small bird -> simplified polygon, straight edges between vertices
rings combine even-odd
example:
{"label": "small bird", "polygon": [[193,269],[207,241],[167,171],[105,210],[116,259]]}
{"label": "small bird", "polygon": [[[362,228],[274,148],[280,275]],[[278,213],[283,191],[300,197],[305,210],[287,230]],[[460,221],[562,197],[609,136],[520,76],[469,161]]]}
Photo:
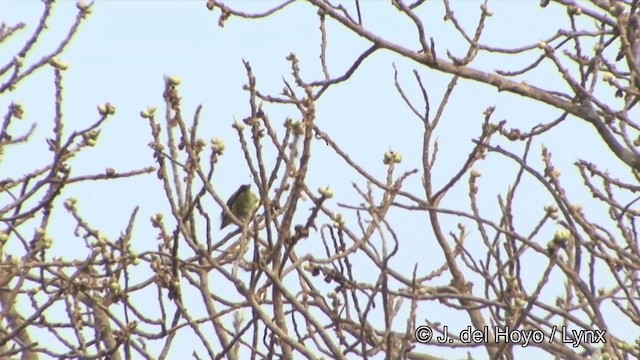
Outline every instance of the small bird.
{"label": "small bird", "polygon": [[[259,202],[257,197],[250,189],[250,184],[240,185],[237,191],[231,195],[227,202],[227,205],[233,214],[239,219],[244,221],[250,216],[257,207]],[[232,223],[230,216],[223,210],[221,216],[221,229]]]}

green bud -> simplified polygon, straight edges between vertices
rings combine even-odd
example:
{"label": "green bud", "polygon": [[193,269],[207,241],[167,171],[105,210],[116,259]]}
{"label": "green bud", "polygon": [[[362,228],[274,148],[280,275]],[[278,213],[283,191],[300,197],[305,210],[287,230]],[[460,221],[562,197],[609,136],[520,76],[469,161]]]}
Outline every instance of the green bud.
{"label": "green bud", "polygon": [[155,107],[147,107],[147,108],[143,110],[140,112],[140,116],[143,118],[151,118],[154,116],[156,109]]}
{"label": "green bud", "polygon": [[399,153],[391,150],[389,151],[384,153],[383,160],[383,164],[388,165],[392,163],[396,164],[401,163],[402,159],[402,155]]}
{"label": "green bud", "polygon": [[24,57],[16,56],[13,58],[15,66],[22,66],[24,59]]}
{"label": "green bud", "polygon": [[334,192],[327,186],[323,188],[318,188],[318,192],[326,198],[329,199],[333,197],[334,196]]}
{"label": "green bud", "polygon": [[170,85],[176,86],[180,84],[181,83],[181,79],[179,77],[175,76],[168,76],[167,75],[166,80]]}
{"label": "green bud", "polygon": [[555,240],[557,242],[566,242],[570,240],[571,240],[571,233],[569,230],[563,229],[555,232],[553,240]]}
{"label": "green bud", "polygon": [[214,147],[216,152],[222,155],[226,147],[223,140],[219,138],[218,138],[211,140],[213,147]]}
{"label": "green bud", "polygon": [[341,214],[337,214],[333,216],[332,219],[334,222],[334,227],[341,228],[345,227],[346,221],[342,215]]}
{"label": "green bud", "polygon": [[245,126],[244,125],[242,122],[237,121],[231,126],[235,129],[239,131],[243,131]]}
{"label": "green bud", "polygon": [[385,152],[384,155],[383,160],[383,164],[387,165],[391,163],[393,159],[393,155],[392,152]]}
{"label": "green bud", "polygon": [[401,163],[402,159],[402,154],[397,152],[394,152],[392,157],[393,163]]}
{"label": "green bud", "polygon": [[99,105],[97,108],[100,115],[111,115],[115,114],[115,112],[116,108],[111,104],[108,101],[107,103]]}
{"label": "green bud", "polygon": [[64,203],[65,208],[68,210],[74,209],[77,202],[77,198],[75,198],[71,197],[73,198],[68,198]]}
{"label": "green bud", "polygon": [[23,119],[24,115],[24,110],[22,106],[22,104],[16,103],[12,103],[10,109],[11,107],[12,112],[12,116],[19,120]]}
{"label": "green bud", "polygon": [[69,65],[65,62],[62,61],[57,58],[51,58],[49,62],[50,65],[62,71],[67,70]]}

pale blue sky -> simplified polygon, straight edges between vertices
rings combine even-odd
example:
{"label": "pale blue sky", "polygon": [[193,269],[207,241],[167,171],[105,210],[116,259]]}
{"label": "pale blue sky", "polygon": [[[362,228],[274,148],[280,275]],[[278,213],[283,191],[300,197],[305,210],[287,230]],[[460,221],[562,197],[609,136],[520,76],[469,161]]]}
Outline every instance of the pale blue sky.
{"label": "pale blue sky", "polygon": [[[217,26],[219,12],[209,12],[202,1],[102,1],[97,4],[66,51],[59,58],[70,64],[64,75],[64,122],[67,134],[85,128],[99,118],[95,107],[108,101],[117,107],[117,114],[104,125],[99,144],[72,161],[72,175],[100,173],[108,166],[123,171],[153,165],[148,124],[137,114],[149,105],[163,112],[163,76],[180,76],[183,114],[190,119],[198,103],[203,105],[200,134],[203,139],[224,138],[228,148],[214,175],[216,190],[225,197],[250,178],[246,167],[238,167],[242,155],[231,123],[248,115],[248,98],[241,86],[247,82],[242,58],[251,63],[261,93],[279,94],[284,79],[291,80],[289,64],[284,57],[295,52],[305,77],[310,80],[320,79],[318,22],[313,9],[301,1],[271,19],[248,21],[231,18],[222,29]],[[317,124],[366,169],[382,179],[386,171],[381,155],[390,148],[404,154],[397,173],[420,167],[422,126],[404,105],[393,85],[393,63],[398,67],[402,84],[419,107],[423,107],[411,71],[417,68],[429,88],[433,114],[450,77],[423,68],[383,50],[367,60],[350,81],[330,89],[319,102]],[[439,133],[440,161],[435,170],[436,186],[444,184],[466,158],[472,144],[470,140],[478,135],[483,111],[490,106],[497,106],[493,120],[508,119],[510,126],[528,129],[536,123],[548,122],[559,115],[555,110],[474,83],[462,81],[445,115]],[[122,231],[134,206],[141,206],[134,245],[140,251],[155,249],[155,233],[147,222],[151,215],[168,210],[155,174],[133,179],[79,184],[64,192],[61,200],[75,195],[87,222],[114,239]],[[0,165],[2,176],[17,177],[48,162],[45,139],[52,130],[52,70],[43,68],[19,85],[16,91],[0,95],[0,110],[13,101],[23,104],[27,117],[13,129],[17,133],[35,123],[39,125],[31,143],[6,150]],[[562,11],[552,6],[541,12],[537,1],[491,1],[489,7],[494,13],[485,30],[484,43],[505,47],[528,44],[550,36],[568,21]],[[567,167],[579,158],[607,166],[621,178],[629,177],[586,123],[573,119],[543,138],[563,176],[563,181],[581,184],[574,168]],[[401,239],[401,255],[393,265],[408,274],[416,263],[422,275],[442,264],[442,254],[433,242],[426,215],[395,210],[389,216]],[[316,141],[309,181],[310,188],[329,185],[337,192],[331,204],[338,212],[337,202],[356,204],[361,203],[351,185],[352,180],[364,188],[366,184],[321,143]],[[411,24],[384,1],[363,1],[365,26],[410,48],[419,49]],[[504,194],[515,173],[514,162],[491,156],[479,166],[482,206],[497,223],[497,192]],[[0,48],[0,64],[6,63],[35,27],[43,5],[38,1],[5,1],[0,1],[0,22],[26,21],[27,29]],[[329,67],[333,76],[341,74],[368,44],[329,21]],[[57,1],[49,27],[34,53],[24,61],[28,65],[56,46],[74,20],[76,9],[74,1]],[[466,49],[449,22],[443,22],[442,4],[425,5],[423,13],[441,56],[448,50],[461,57]],[[522,197],[515,207],[515,223],[530,231],[550,197],[541,198],[541,185],[528,180],[525,187],[530,197]],[[56,240],[52,255],[75,256],[64,242],[73,243],[73,223],[60,208],[52,232]],[[518,69],[540,53],[514,58],[507,56],[479,57],[472,67],[483,69]],[[425,304],[423,317],[462,328],[469,325],[466,316],[455,315],[437,304]],[[473,31],[481,2],[461,0],[453,2],[455,13],[468,31]],[[550,66],[545,66],[524,80],[545,88],[561,89],[556,71]],[[442,205],[468,211],[466,179],[445,200]],[[266,105],[265,109],[275,124],[281,124],[287,116],[300,117],[290,109]],[[180,335],[175,345],[175,354],[203,351],[186,335]],[[583,186],[568,186],[568,194],[578,200],[584,198],[586,209],[604,214],[599,207],[590,207]],[[272,7],[277,2],[241,1],[233,4],[250,12]],[[457,232],[456,225],[460,221],[474,231],[470,220],[445,217],[446,232]],[[420,174],[407,181],[407,189],[420,194]],[[437,350],[448,358],[463,357],[466,351]],[[531,156],[540,167],[540,142],[535,143]],[[298,251],[318,251],[312,237]],[[367,267],[361,269],[363,280],[371,280]],[[477,241],[479,251],[484,251],[478,235],[469,242]],[[550,237],[556,229],[548,228],[543,233]],[[628,334],[630,341],[638,330],[634,327]],[[527,356],[540,353],[526,349]],[[215,215],[220,210],[211,203]],[[625,339],[625,332],[615,334]]]}

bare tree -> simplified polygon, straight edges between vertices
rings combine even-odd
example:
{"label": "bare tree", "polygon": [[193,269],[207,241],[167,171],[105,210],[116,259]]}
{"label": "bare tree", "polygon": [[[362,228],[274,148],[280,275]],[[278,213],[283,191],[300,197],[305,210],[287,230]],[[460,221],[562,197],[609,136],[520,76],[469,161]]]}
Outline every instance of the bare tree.
{"label": "bare tree", "polygon": [[[129,171],[106,170],[104,174],[76,178],[69,176],[67,161],[98,140],[100,126],[116,112],[112,104],[101,105],[96,123],[63,139],[60,84],[66,65],[56,59],[91,8],[80,3],[77,20],[58,49],[25,69],[21,61],[37,41],[53,5],[46,3],[39,28],[11,62],[0,69],[0,95],[39,68],[53,66],[56,82],[54,133],[50,141],[51,165],[17,178],[2,179],[1,248],[12,241],[24,247],[23,257],[2,257],[0,272],[0,357],[32,359],[45,355],[61,358],[167,358],[178,333],[189,332],[205,352],[191,356],[216,359],[335,358],[436,359],[458,349],[495,360],[545,355],[563,359],[627,359],[640,357],[640,344],[628,341],[640,323],[637,272],[640,262],[635,224],[640,160],[640,127],[633,118],[640,89],[638,1],[540,2],[540,12],[554,7],[566,10],[567,26],[543,41],[508,48],[485,44],[483,34],[492,14],[487,0],[480,6],[474,32],[467,32],[454,11],[456,4],[444,0],[444,13],[432,13],[427,2],[392,1],[390,8],[414,26],[417,42],[412,49],[389,40],[369,29],[368,2],[355,1],[337,5],[321,0],[308,0],[318,19],[319,37],[321,79],[306,79],[296,54],[286,57],[292,70],[281,94],[262,93],[249,62],[245,62],[248,115],[233,125],[261,202],[250,222],[232,217],[237,228],[221,238],[215,230],[218,209],[231,210],[211,182],[226,145],[222,139],[203,140],[199,132],[201,108],[182,109],[179,78],[165,77],[163,117],[150,107],[139,114],[149,122],[155,167]],[[323,97],[338,84],[348,83],[360,67],[383,49],[415,63],[414,77],[421,98],[419,106],[395,69],[395,90],[422,126],[422,164],[401,173],[402,154],[391,149],[381,157],[387,173],[381,179],[355,160],[317,120]],[[158,245],[138,255],[130,250],[137,208],[119,239],[108,239],[88,223],[76,208],[76,199],[63,200],[91,255],[81,260],[53,258],[46,253],[53,240],[46,235],[54,202],[63,189],[81,181],[130,177],[155,171],[171,212],[154,216],[150,224],[158,236]],[[493,119],[499,105],[489,105],[473,124],[478,130],[472,139],[459,138],[472,149],[443,186],[435,186],[434,173],[443,162],[435,132],[452,121],[445,114],[461,84],[469,81],[526,99],[532,107],[551,107],[557,115],[527,129],[514,121]],[[574,166],[584,183],[565,182],[551,155],[563,152],[563,148],[535,150],[534,146],[565,124],[589,124],[609,150],[609,163],[599,164],[575,158]],[[358,175],[352,180],[361,202],[346,204],[335,198],[332,188],[310,188],[309,176],[316,144],[323,144]],[[370,44],[346,71],[337,74],[328,67],[329,26],[339,26]],[[429,242],[402,239],[389,215],[393,211],[419,213],[430,226]],[[208,0],[207,9],[220,12],[219,25],[232,18],[252,19],[276,16],[294,2],[288,0],[261,14],[235,10],[235,4]],[[456,57],[433,32],[427,19],[443,17],[466,43],[466,53]],[[0,151],[29,141],[30,134],[11,135],[10,126],[24,111],[18,104],[10,105],[0,131]],[[415,265],[412,272],[398,270],[399,250],[441,253],[442,264]],[[536,58],[521,69],[482,70],[474,65],[479,56]],[[497,206],[482,203],[483,181],[510,175],[508,188],[495,195]],[[437,103],[421,74],[435,72],[449,76],[448,86]],[[468,320],[469,329],[459,329],[429,318],[442,307]],[[590,206],[603,207],[608,218],[589,212],[569,192],[579,186],[591,195]],[[517,171],[497,174],[478,169],[495,157],[511,163]],[[29,336],[37,328],[44,328],[67,350],[60,352]],[[276,105],[298,113],[281,126],[266,110]],[[551,202],[544,206],[529,200],[525,182],[535,184]],[[53,306],[62,306],[70,316],[66,323],[47,319]],[[466,193],[465,208],[443,206],[450,196]],[[20,24],[0,28],[0,42],[22,28]],[[407,191],[406,180],[421,177],[422,192]],[[312,239],[322,244],[322,253],[310,251],[305,243]],[[203,306],[205,314],[196,314],[187,303],[195,300]],[[163,344],[158,355],[146,347],[151,340]],[[145,303],[130,300],[137,294],[145,294]],[[461,219],[453,230],[445,219]],[[146,310],[152,305],[160,311],[150,316]],[[541,77],[542,66],[555,68]],[[522,202],[533,205],[519,214]],[[524,216],[534,228],[519,224]],[[624,169],[615,177],[610,169]],[[547,83],[562,85],[545,89]]]}

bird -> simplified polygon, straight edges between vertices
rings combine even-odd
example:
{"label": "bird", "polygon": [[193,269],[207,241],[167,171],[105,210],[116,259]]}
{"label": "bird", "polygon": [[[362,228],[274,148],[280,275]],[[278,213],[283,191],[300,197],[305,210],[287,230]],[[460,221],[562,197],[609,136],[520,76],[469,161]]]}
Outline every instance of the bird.
{"label": "bird", "polygon": [[[227,201],[227,205],[233,214],[239,219],[243,221],[249,217],[257,207],[259,201],[255,194],[250,190],[251,184],[243,184],[235,191]],[[231,218],[223,209],[221,215],[221,229],[232,223]]]}

